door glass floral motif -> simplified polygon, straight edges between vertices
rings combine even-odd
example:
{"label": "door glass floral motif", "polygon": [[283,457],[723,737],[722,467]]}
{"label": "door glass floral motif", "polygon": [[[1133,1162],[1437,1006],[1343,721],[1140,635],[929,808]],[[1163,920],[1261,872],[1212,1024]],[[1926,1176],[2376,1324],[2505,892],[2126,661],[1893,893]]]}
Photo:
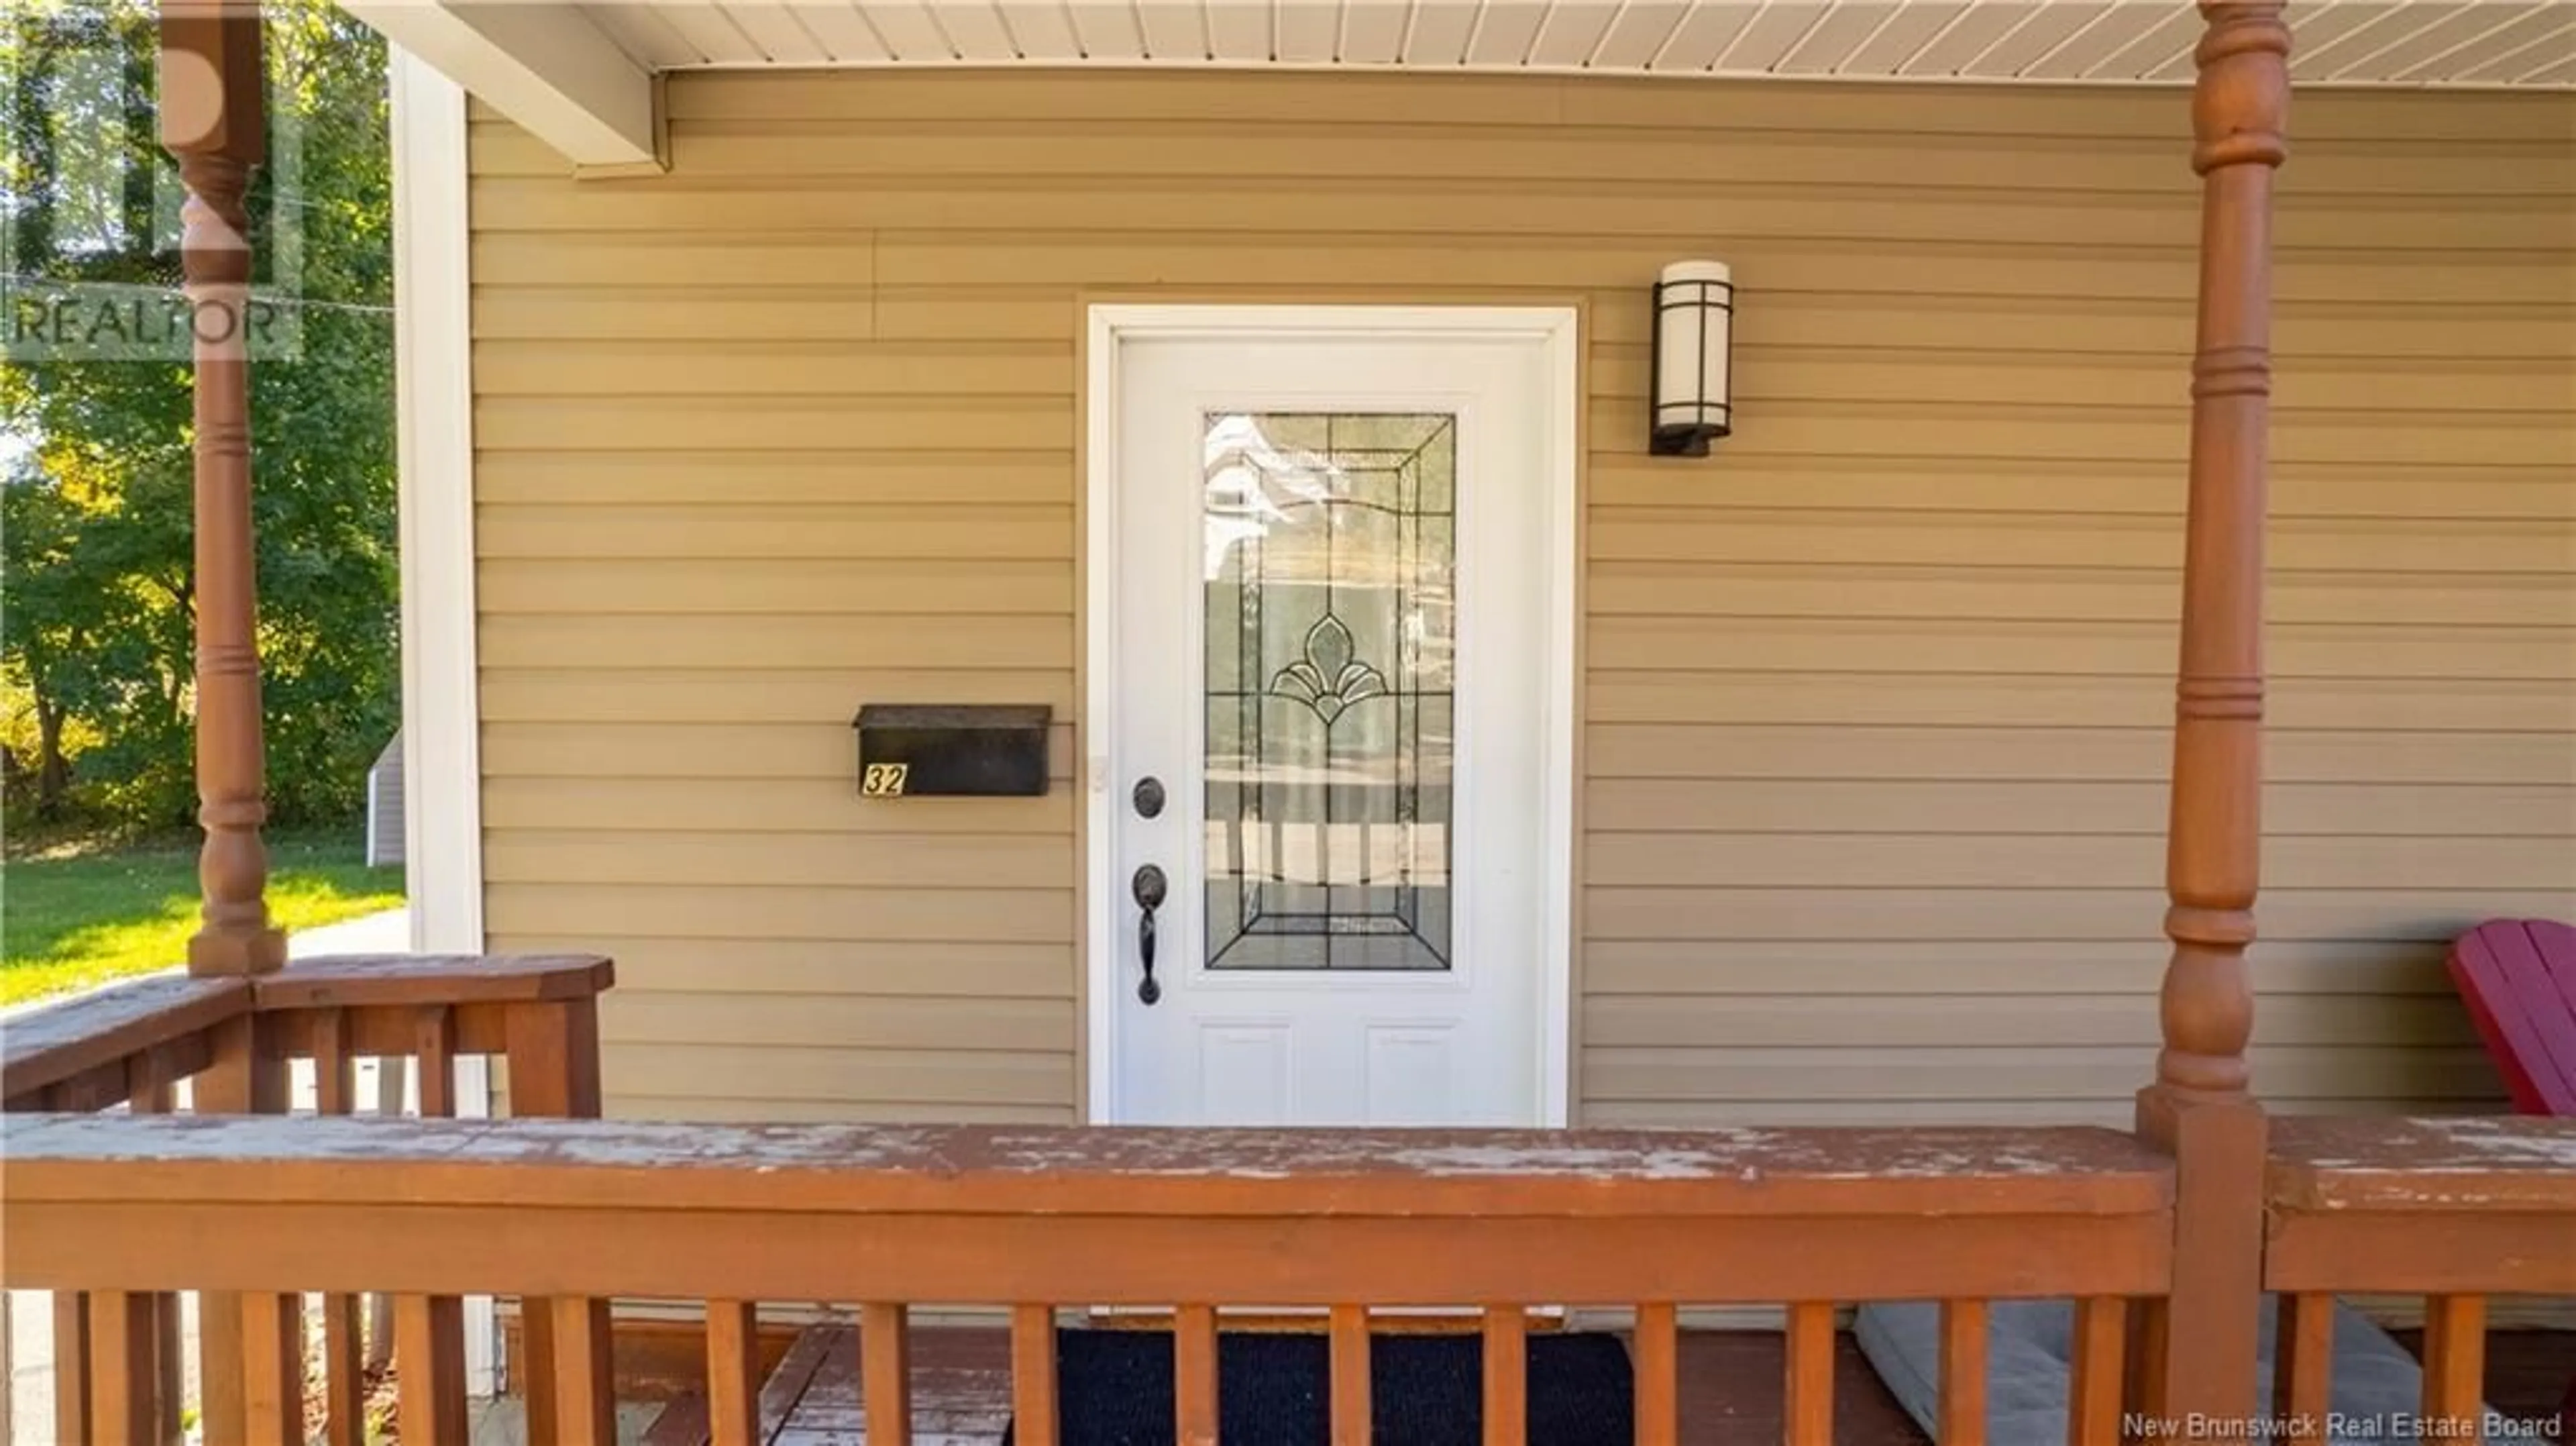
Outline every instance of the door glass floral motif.
{"label": "door glass floral motif", "polygon": [[1452,760],[1455,630],[1455,417],[1438,413],[1219,413],[1205,417],[1206,962],[1219,969],[1443,970],[1451,958]]}

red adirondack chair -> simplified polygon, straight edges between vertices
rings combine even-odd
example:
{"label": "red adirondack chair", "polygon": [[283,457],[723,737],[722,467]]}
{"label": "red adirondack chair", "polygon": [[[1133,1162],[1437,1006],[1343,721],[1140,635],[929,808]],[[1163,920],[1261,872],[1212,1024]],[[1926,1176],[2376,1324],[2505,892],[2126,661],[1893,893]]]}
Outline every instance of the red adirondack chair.
{"label": "red adirondack chair", "polygon": [[2448,969],[2486,1048],[2498,1066],[2515,1109],[2520,1113],[2576,1116],[2576,927],[2551,920],[2490,920],[2460,937],[2449,956]]}

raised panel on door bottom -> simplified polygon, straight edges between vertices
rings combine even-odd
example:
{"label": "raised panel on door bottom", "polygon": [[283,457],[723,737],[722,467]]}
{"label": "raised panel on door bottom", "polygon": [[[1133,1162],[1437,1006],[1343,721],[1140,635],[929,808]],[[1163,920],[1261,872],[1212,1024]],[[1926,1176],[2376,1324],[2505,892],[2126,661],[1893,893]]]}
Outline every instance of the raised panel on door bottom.
{"label": "raised panel on door bottom", "polygon": [[1291,1081],[1294,1042],[1292,1025],[1285,1021],[1252,1022],[1201,1020],[1197,1031],[1198,1091],[1201,1119],[1230,1125],[1261,1126],[1284,1124],[1293,1120]]}
{"label": "raised panel on door bottom", "polygon": [[1374,1024],[1365,1027],[1365,1096],[1368,1122],[1373,1125],[1404,1125],[1455,1122],[1458,1118],[1456,1029],[1448,1024]]}

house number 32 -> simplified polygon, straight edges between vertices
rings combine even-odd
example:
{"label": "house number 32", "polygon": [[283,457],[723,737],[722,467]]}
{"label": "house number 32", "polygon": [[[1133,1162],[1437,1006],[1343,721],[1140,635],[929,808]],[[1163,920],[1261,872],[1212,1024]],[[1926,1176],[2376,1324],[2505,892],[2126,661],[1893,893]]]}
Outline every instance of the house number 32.
{"label": "house number 32", "polygon": [[862,781],[862,795],[869,797],[894,797],[904,795],[908,774],[908,763],[878,763],[865,766]]}

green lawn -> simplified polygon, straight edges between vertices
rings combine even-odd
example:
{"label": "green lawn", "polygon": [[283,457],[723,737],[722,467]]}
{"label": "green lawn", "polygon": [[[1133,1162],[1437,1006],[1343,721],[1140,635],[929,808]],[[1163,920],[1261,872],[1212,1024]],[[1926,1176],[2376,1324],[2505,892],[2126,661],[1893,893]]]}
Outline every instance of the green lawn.
{"label": "green lawn", "polygon": [[[190,839],[84,851],[60,850],[7,860],[0,890],[0,1004],[14,1003],[182,963],[187,939],[197,929],[197,845]],[[277,925],[291,932],[402,905],[403,874],[399,867],[366,868],[358,829],[352,826],[322,834],[272,836],[268,901]]]}

